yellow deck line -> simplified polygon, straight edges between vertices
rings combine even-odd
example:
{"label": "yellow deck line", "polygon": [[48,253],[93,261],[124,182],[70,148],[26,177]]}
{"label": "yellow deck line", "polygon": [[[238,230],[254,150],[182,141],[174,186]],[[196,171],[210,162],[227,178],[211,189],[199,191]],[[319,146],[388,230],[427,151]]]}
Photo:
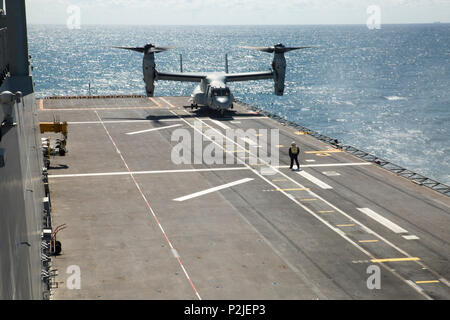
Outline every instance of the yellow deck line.
{"label": "yellow deck line", "polygon": [[300,201],[314,201],[318,199],[315,198],[310,198],[306,199],[300,199]]}
{"label": "yellow deck line", "polygon": [[417,257],[410,257],[408,258],[396,258],[378,259],[373,259],[370,261],[374,263],[381,262],[396,262],[413,261],[417,261],[421,259]]}
{"label": "yellow deck line", "polygon": [[440,281],[438,280],[431,280],[427,281],[417,281],[414,283],[420,284],[435,283],[440,283]]}
{"label": "yellow deck line", "polygon": [[355,226],[355,224],[340,224],[335,226],[339,227],[346,227]]}
{"label": "yellow deck line", "polygon": [[[307,188],[288,188],[280,189],[282,188],[277,188],[276,191],[308,191],[311,189]],[[312,200],[311,198],[310,200]],[[314,200],[316,200],[315,198]]]}
{"label": "yellow deck line", "polygon": [[336,211],[333,210],[326,210],[322,211],[318,211],[317,213],[331,213]]}
{"label": "yellow deck line", "polygon": [[361,240],[357,242],[363,243],[367,243],[378,242],[378,240]]}

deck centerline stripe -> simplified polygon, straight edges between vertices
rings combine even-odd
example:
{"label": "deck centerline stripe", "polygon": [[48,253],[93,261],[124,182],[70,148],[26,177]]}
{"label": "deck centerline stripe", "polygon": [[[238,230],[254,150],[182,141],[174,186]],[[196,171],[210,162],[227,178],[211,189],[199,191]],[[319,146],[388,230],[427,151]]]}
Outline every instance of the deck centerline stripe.
{"label": "deck centerline stripe", "polygon": [[218,191],[235,186],[241,184],[254,180],[253,178],[246,178],[225,184],[211,188],[197,192],[181,197],[173,199],[175,201],[181,202],[190,199],[198,197],[214,192]]}
{"label": "deck centerline stripe", "polygon": [[[419,293],[423,293],[424,289],[423,291],[423,288],[422,288],[412,281],[410,280],[405,280],[405,282],[413,288],[417,290]],[[430,298],[431,300],[431,297]]]}
{"label": "deck centerline stripe", "polygon": [[225,124],[220,121],[212,119],[209,120],[222,128],[226,130],[231,129],[229,126]]}

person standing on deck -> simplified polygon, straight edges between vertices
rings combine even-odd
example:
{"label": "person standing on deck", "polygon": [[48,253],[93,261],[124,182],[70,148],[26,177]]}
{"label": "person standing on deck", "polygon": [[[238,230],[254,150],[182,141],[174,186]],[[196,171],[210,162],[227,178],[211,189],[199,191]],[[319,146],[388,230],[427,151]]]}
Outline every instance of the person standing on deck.
{"label": "person standing on deck", "polygon": [[292,142],[291,145],[290,149],[289,147],[290,165],[290,169],[293,169],[294,159],[297,166],[297,170],[299,171],[300,170],[299,166],[299,162],[298,158],[299,152],[300,151],[298,146],[297,146],[295,142]]}

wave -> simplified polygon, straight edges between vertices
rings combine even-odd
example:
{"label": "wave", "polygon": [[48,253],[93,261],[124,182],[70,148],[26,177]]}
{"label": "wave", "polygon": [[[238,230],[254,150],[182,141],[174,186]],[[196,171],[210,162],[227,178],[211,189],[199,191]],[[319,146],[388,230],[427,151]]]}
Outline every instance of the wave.
{"label": "wave", "polygon": [[382,98],[384,98],[390,101],[406,100],[408,99],[406,97],[396,96],[385,96]]}

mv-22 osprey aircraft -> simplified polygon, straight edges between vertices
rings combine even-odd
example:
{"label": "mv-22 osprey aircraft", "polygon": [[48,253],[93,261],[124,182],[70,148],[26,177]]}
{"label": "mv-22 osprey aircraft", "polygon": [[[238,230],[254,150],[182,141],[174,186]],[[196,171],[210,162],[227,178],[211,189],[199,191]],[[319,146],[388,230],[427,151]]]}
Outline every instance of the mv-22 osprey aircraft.
{"label": "mv-22 osprey aircraft", "polygon": [[243,48],[258,50],[263,52],[274,53],[274,57],[272,63],[272,71],[237,73],[228,73],[228,66],[227,55],[225,61],[225,72],[183,72],[182,68],[181,55],[180,56],[180,72],[165,72],[157,71],[155,67],[155,59],[154,54],[175,48],[173,47],[159,47],[152,44],[148,44],[143,47],[113,47],[116,48],[130,50],[144,53],[143,62],[143,73],[147,96],[151,97],[154,93],[154,81],[163,80],[191,82],[200,82],[191,95],[191,108],[197,108],[201,105],[219,111],[222,115],[225,111],[233,107],[233,96],[226,84],[230,82],[255,80],[274,79],[274,91],[277,96],[283,96],[285,84],[286,60],[283,53],[298,49],[313,48],[311,47],[286,47],[280,43],[270,47],[258,47],[244,46]]}

